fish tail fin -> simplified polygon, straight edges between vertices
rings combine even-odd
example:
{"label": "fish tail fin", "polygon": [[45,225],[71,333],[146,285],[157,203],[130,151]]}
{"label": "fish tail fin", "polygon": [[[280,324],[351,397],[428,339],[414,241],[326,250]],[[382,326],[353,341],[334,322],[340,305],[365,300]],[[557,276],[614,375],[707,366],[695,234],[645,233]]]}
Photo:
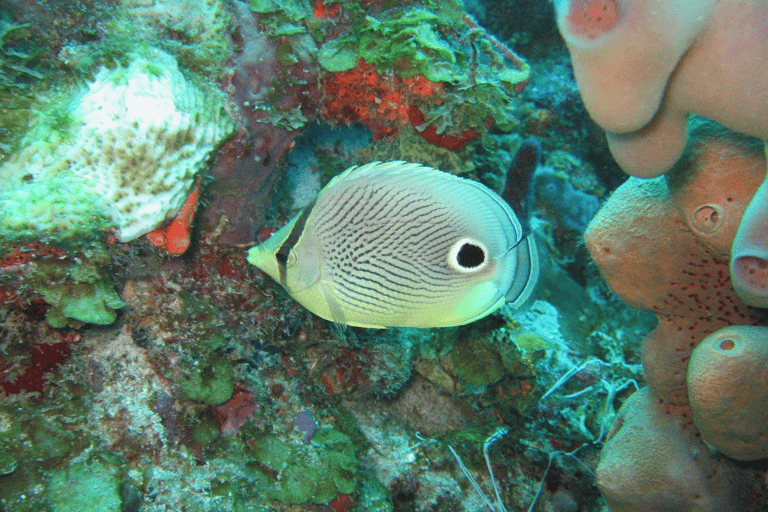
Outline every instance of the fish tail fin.
{"label": "fish tail fin", "polygon": [[506,301],[514,308],[518,307],[530,297],[537,283],[539,271],[538,255],[534,237],[529,232],[523,235],[513,248],[517,248],[518,259],[516,272],[512,283],[506,294]]}

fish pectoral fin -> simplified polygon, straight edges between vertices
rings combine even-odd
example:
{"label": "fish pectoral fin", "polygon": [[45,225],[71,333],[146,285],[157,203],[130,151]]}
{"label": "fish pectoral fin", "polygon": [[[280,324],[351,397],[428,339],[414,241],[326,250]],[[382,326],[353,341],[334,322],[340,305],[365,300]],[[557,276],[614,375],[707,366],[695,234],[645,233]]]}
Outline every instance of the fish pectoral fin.
{"label": "fish pectoral fin", "polygon": [[345,331],[347,326],[341,306],[337,300],[335,292],[327,281],[322,281],[321,286],[322,291],[328,305],[329,311],[335,327],[341,332]]}

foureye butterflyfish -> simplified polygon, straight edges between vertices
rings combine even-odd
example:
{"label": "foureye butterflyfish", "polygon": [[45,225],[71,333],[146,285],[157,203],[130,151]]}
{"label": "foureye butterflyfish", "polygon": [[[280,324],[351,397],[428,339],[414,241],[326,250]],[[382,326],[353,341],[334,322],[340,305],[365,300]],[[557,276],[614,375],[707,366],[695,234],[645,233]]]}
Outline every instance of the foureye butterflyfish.
{"label": "foureye butterflyfish", "polygon": [[506,302],[516,307],[530,296],[538,275],[538,260],[533,238],[522,232],[520,223],[510,206],[496,193],[479,183],[418,164],[395,161],[371,163],[346,170],[321,190],[315,200],[265,242],[249,250],[248,261],[278,281],[296,301],[318,316],[338,324],[372,328],[397,327],[440,327],[462,325],[485,317]]}

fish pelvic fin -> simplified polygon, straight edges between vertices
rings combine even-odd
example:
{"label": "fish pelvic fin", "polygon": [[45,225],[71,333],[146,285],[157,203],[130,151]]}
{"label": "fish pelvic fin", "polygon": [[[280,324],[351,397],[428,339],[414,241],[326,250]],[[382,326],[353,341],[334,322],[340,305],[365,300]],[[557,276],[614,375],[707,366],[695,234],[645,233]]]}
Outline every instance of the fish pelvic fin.
{"label": "fish pelvic fin", "polygon": [[323,280],[321,284],[322,293],[325,298],[335,329],[340,333],[345,332],[347,325],[343,311],[336,297],[336,293],[327,281]]}

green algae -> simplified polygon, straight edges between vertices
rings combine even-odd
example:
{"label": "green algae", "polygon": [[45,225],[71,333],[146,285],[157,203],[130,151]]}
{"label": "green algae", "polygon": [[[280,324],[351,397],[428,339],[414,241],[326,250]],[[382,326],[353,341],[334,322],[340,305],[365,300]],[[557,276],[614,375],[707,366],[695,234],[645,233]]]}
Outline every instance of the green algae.
{"label": "green algae", "polygon": [[175,381],[177,389],[189,399],[211,405],[220,405],[231,399],[234,389],[234,376],[232,364],[225,356],[214,356],[181,369],[182,373]]}
{"label": "green algae", "polygon": [[385,487],[379,481],[372,477],[368,477],[363,480],[358,497],[357,510],[363,510],[367,512],[394,512],[394,507],[392,501]]}
{"label": "green algae", "polygon": [[504,376],[505,370],[501,357],[497,351],[488,341],[486,336],[480,331],[473,327],[460,329],[452,354],[453,362],[460,379],[470,385],[483,386],[496,382]]}
{"label": "green algae", "polygon": [[423,7],[418,8],[408,7],[390,9],[378,17],[369,15],[359,18],[353,28],[337,39],[333,39],[324,44],[318,53],[318,62],[326,71],[337,72],[353,69],[361,58],[381,71],[392,71],[399,77],[408,78],[421,73],[433,82],[457,82],[463,79],[460,75],[466,72],[456,65],[461,64],[466,55],[441,34],[442,30],[452,26],[460,20],[461,9],[457,4],[451,9],[442,9],[442,13],[454,13],[449,16],[438,16],[439,6],[431,1],[431,8]]}
{"label": "green algae", "polygon": [[30,114],[29,106],[33,98],[30,86],[43,80],[46,75],[40,68],[38,59],[44,48],[39,42],[30,42],[31,25],[27,23],[14,23],[0,12],[0,106],[0,162],[8,155],[19,137],[15,127],[26,125]]}
{"label": "green algae", "polygon": [[199,418],[195,424],[191,426],[191,430],[190,435],[193,441],[201,446],[206,447],[215,442],[220,436],[220,428],[218,424],[212,416]]}
{"label": "green algae", "polygon": [[63,469],[53,472],[49,481],[47,490],[49,503],[53,512],[120,512],[122,508],[122,500],[120,492],[121,482],[119,468],[102,460],[95,459],[88,462],[76,462]]}
{"label": "green algae", "polygon": [[[188,348],[176,362],[174,372],[168,371],[167,376],[174,381],[175,389],[188,399],[214,406],[221,405],[230,399],[234,391],[234,368],[231,361],[223,353],[228,345],[226,338],[218,333],[204,333],[193,338],[189,343]],[[186,292],[181,292],[179,296],[183,309],[184,317],[208,326],[216,317],[218,311],[213,305]]]}
{"label": "green algae", "polygon": [[[87,413],[81,400],[67,398],[66,394],[56,394],[41,409],[40,404],[23,401],[4,400],[0,407],[0,473],[0,509],[21,512],[47,510],[67,510],[54,506],[48,499],[56,496],[48,493],[49,487],[39,485],[59,472],[70,464],[69,460],[86,450],[94,440],[81,430],[82,419]],[[82,508],[78,510],[98,510],[100,509]]]}
{"label": "green algae", "polygon": [[309,444],[295,444],[276,436],[266,436],[255,440],[248,451],[255,459],[253,467],[255,473],[264,484],[262,488],[268,499],[273,499],[288,504],[300,504],[310,502],[318,504],[327,503],[336,497],[339,493],[350,494],[355,492],[358,482],[359,463],[352,437],[334,428],[320,428]]}
{"label": "green algae", "polygon": [[482,29],[466,14],[461,4],[453,0],[428,0],[417,5],[395,6],[388,4],[379,10],[362,6],[360,2],[344,2],[336,16],[328,20],[314,18],[312,7],[307,0],[296,0],[278,3],[272,0],[251,0],[251,10],[258,13],[259,24],[284,47],[278,54],[286,64],[294,63],[294,47],[307,30],[320,47],[305,49],[326,73],[341,73],[354,69],[362,60],[370,65],[383,77],[411,78],[421,74],[429,80],[445,86],[439,102],[416,95],[408,99],[409,103],[419,107],[425,116],[425,124],[417,129],[434,126],[438,134],[471,128],[481,134],[486,132],[485,124],[490,118],[501,130],[511,130],[519,127],[518,113],[514,101],[520,87],[530,79],[530,66]]}
{"label": "green algae", "polygon": [[46,313],[46,318],[51,327],[64,327],[70,324],[70,320],[97,325],[109,325],[115,321],[117,314],[116,310],[122,308],[125,304],[116,292],[110,279],[105,277],[91,282],[85,282],[67,283],[55,285],[39,285],[36,290],[51,307]]}

